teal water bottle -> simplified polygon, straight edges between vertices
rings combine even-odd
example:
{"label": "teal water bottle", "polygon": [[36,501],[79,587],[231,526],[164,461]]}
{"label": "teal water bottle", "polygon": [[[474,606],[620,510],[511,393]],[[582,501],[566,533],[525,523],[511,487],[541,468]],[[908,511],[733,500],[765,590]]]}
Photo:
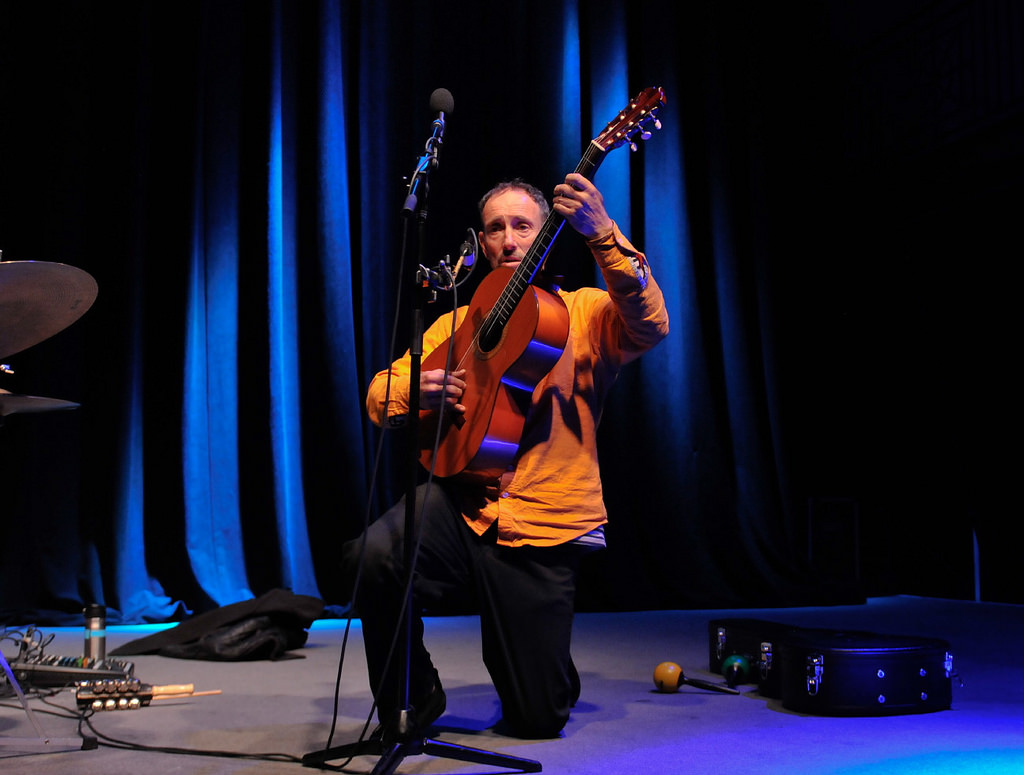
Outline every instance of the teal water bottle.
{"label": "teal water bottle", "polygon": [[84,610],[85,621],[84,640],[84,655],[87,665],[91,666],[105,661],[106,613],[105,606],[97,604],[90,604]]}

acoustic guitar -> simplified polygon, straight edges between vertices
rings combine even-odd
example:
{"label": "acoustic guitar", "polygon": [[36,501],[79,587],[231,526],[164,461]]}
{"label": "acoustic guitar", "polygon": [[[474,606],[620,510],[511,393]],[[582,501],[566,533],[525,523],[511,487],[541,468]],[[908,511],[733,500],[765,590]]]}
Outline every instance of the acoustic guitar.
{"label": "acoustic guitar", "polygon": [[[424,357],[421,370],[466,368],[466,388],[460,400],[466,412],[421,410],[419,426],[420,463],[440,478],[455,477],[472,481],[493,481],[506,471],[516,456],[533,390],[561,357],[568,337],[568,311],[558,295],[531,284],[565,224],[564,218],[552,210],[523,260],[515,269],[496,267],[481,282],[470,303],[466,317],[452,337]],[[649,123],[660,129],[656,113],[666,103],[662,88],[650,87],[639,94],[590,144],[575,171],[591,180],[608,152],[628,143],[635,151],[634,137],[650,138]]]}

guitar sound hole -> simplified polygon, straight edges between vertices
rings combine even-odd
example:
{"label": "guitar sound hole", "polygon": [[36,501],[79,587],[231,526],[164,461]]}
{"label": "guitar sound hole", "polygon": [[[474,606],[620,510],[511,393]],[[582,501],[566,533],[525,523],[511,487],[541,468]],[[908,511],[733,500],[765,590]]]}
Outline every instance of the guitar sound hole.
{"label": "guitar sound hole", "polygon": [[487,317],[480,328],[480,335],[477,341],[481,352],[489,352],[496,348],[502,340],[502,334],[505,330],[501,320],[493,317]]}
{"label": "guitar sound hole", "polygon": [[501,339],[503,328],[497,321],[487,320],[481,328],[478,344],[481,351],[485,353],[489,352],[495,348],[499,343]]}

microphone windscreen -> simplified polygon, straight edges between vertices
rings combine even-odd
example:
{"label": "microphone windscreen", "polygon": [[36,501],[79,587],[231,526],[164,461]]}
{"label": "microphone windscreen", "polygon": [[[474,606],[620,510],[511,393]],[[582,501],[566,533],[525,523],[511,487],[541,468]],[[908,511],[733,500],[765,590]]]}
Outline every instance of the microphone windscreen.
{"label": "microphone windscreen", "polygon": [[452,113],[454,109],[454,100],[452,94],[446,88],[437,88],[432,94],[430,98],[430,108],[431,112],[439,112]]}

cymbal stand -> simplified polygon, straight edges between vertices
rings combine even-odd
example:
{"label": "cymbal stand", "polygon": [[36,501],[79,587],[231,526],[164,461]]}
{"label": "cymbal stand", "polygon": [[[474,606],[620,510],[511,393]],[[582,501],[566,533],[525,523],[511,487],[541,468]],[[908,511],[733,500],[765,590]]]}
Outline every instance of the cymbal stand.
{"label": "cymbal stand", "polygon": [[[16,331],[0,330],[0,360],[16,353],[56,333],[76,320],[89,309],[97,294],[96,282],[88,273],[70,266],[47,262],[4,262],[0,252],[0,308],[6,303],[13,303],[13,309],[20,312],[21,327]],[[96,749],[97,738],[87,736],[56,738],[48,736],[33,712],[5,656],[0,651],[0,667],[17,696],[36,734],[35,738],[0,737],[0,747],[23,750],[39,748],[44,752]],[[58,400],[14,395],[0,388],[0,428],[7,414],[23,411],[46,411],[57,408],[73,408],[79,405]],[[0,374],[14,374],[11,366],[0,361]]]}

